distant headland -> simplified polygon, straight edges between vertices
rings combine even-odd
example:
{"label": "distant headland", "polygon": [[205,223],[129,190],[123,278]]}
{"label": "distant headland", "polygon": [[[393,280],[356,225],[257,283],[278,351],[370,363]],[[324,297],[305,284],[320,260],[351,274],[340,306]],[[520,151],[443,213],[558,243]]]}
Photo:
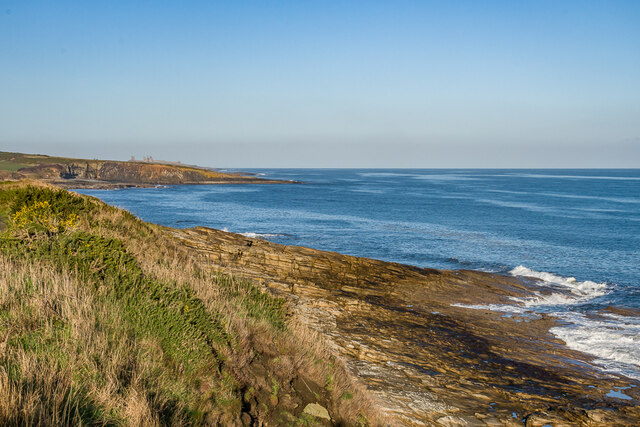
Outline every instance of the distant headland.
{"label": "distant headland", "polygon": [[102,188],[106,189],[132,187],[146,187],[158,185],[203,184],[275,184],[290,183],[290,181],[272,180],[256,177],[249,174],[224,172],[209,168],[183,164],[179,162],[159,161],[147,156],[142,160],[137,160],[133,157],[128,161],[122,161],[57,157],[38,154],[30,154],[6,152],[0,152],[0,180],[37,179],[65,188]]}

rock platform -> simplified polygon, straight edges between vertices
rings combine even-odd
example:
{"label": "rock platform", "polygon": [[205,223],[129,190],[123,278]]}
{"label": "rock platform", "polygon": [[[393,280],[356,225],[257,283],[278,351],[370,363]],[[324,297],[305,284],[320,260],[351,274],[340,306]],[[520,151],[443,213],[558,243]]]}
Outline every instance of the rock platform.
{"label": "rock platform", "polygon": [[[633,425],[640,423],[640,383],[627,378],[602,372],[593,365],[588,355],[570,349],[548,331],[557,321],[551,317],[529,314],[505,316],[498,312],[457,307],[451,304],[475,304],[514,303],[508,298],[532,295],[532,284],[513,277],[474,271],[445,271],[421,268],[294,246],[286,246],[222,231],[200,227],[186,230],[166,229],[188,248],[202,266],[249,279],[288,299],[293,315],[322,333],[331,347],[374,396],[381,410],[396,425],[492,426]],[[605,396],[617,387],[632,399],[621,399]]]}

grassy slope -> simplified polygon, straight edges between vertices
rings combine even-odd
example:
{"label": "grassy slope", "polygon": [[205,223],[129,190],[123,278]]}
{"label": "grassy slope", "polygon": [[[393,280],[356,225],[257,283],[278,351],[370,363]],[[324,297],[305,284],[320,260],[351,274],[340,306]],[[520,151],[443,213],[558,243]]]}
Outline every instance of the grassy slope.
{"label": "grassy slope", "polygon": [[95,160],[89,160],[68,158],[42,155],[7,152],[0,152],[0,170],[17,170],[16,167],[28,167],[43,164],[62,164],[64,165],[73,163],[78,161],[91,163],[98,162]]}
{"label": "grassy slope", "polygon": [[42,184],[21,182],[0,184],[0,424],[15,424],[192,425],[244,425],[261,422],[273,425],[314,425],[318,420],[301,412],[307,403],[319,402],[330,410],[333,420],[351,425],[368,422],[372,412],[357,385],[351,383],[340,364],[320,345],[312,333],[287,321],[285,303],[248,282],[200,269],[189,261],[189,255],[159,227],[142,222],[129,214],[89,197],[77,195]]}
{"label": "grassy slope", "polygon": [[[0,151],[0,170],[12,170],[19,165],[21,167],[26,167],[44,164],[59,164],[64,165],[78,163],[100,164],[105,162],[105,160],[69,158],[35,154],[31,154],[8,152],[4,152]],[[187,166],[176,166],[177,167],[183,167],[190,168]],[[122,161],[114,161],[115,162],[120,162]],[[131,163],[129,162],[122,162],[125,163]]]}

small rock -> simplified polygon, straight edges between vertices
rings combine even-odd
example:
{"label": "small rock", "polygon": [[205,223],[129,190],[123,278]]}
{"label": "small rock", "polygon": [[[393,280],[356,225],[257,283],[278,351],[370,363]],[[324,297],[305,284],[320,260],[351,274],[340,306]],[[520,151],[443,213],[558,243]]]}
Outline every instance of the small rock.
{"label": "small rock", "polygon": [[320,405],[316,403],[313,403],[309,404],[304,408],[303,413],[311,415],[315,417],[322,418],[329,420],[331,420],[331,418],[329,414],[327,409]]}
{"label": "small rock", "polygon": [[252,424],[252,419],[251,417],[247,412],[243,413],[241,417],[241,421],[243,426],[251,426]]}
{"label": "small rock", "polygon": [[542,412],[540,413],[534,413],[526,417],[526,427],[542,427],[547,425],[551,425],[555,427],[563,427],[571,425],[566,423],[563,420],[553,415]]}
{"label": "small rock", "polygon": [[603,423],[606,421],[606,417],[604,413],[603,412],[594,410],[595,411],[590,411],[588,415],[590,419],[596,422],[597,423]]}

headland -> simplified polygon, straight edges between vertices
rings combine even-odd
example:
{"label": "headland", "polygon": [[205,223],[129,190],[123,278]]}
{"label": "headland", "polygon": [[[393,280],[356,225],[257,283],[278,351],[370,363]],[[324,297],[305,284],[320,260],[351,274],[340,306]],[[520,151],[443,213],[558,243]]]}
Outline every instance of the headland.
{"label": "headland", "polygon": [[108,161],[46,156],[47,155],[0,152],[0,179],[18,180],[23,179],[35,179],[65,188],[91,188],[108,189],[132,187],[148,187],[160,185],[173,185],[200,184],[204,185],[227,184],[275,184],[290,183],[289,181],[271,180],[245,174],[218,171],[214,169],[182,164],[177,162],[168,162],[148,160],[144,161]]}

